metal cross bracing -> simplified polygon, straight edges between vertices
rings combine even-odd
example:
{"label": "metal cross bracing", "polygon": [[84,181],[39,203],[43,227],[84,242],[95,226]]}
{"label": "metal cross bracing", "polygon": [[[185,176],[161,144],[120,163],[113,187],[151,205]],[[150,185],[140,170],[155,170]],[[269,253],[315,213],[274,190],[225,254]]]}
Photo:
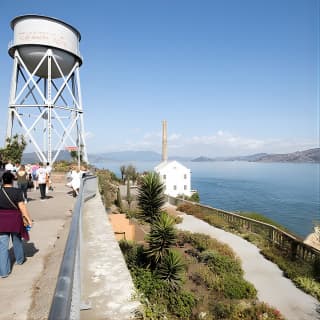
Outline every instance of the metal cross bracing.
{"label": "metal cross bracing", "polygon": [[[44,53],[40,61],[33,70],[29,70],[19,53],[19,49],[15,50],[12,76],[8,112],[8,120],[6,138],[10,138],[17,133],[22,134],[34,147],[40,161],[47,162],[51,164],[55,162],[60,152],[68,145],[76,146],[79,153],[81,152],[84,161],[88,162],[85,140],[81,89],[80,85],[79,64],[77,60],[67,75],[63,74],[62,70],[52,50],[49,47]],[[40,77],[36,75],[40,67],[45,67],[47,71],[46,77]],[[52,68],[58,69],[59,77],[52,78],[51,74]]]}

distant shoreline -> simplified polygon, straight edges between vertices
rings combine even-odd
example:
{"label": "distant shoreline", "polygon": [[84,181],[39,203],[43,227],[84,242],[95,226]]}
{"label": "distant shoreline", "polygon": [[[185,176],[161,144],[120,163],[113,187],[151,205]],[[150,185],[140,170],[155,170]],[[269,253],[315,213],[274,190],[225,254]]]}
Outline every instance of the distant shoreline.
{"label": "distant shoreline", "polygon": [[315,149],[310,149],[303,151],[299,151],[291,153],[283,154],[274,154],[260,153],[247,156],[229,157],[221,157],[213,158],[201,156],[190,161],[196,162],[200,162],[223,161],[243,161],[252,162],[275,163],[320,163],[320,148],[313,148]]}

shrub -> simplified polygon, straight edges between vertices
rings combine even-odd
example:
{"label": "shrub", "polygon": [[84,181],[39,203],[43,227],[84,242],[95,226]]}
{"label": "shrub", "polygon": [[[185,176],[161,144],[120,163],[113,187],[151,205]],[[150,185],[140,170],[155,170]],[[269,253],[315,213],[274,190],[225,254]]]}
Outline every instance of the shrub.
{"label": "shrub", "polygon": [[200,255],[200,260],[208,265],[212,271],[218,274],[222,275],[226,273],[230,273],[241,276],[243,275],[243,271],[239,260],[234,258],[230,258],[229,256],[222,255],[216,252],[211,250],[203,251]]}
{"label": "shrub", "polygon": [[153,223],[151,226],[151,230],[149,234],[147,239],[149,246],[149,248],[147,252],[152,261],[156,265],[161,262],[167,253],[170,247],[174,245],[176,241],[176,231],[174,227],[174,219],[166,213],[164,211]]}
{"label": "shrub", "polygon": [[200,197],[198,192],[196,192],[191,195],[192,196],[187,196],[183,194],[179,194],[177,197],[177,198],[182,199],[193,202],[199,203],[200,201]]}
{"label": "shrub", "polygon": [[320,256],[316,257],[313,263],[313,274],[315,279],[320,282],[320,257],[318,257]]}
{"label": "shrub", "polygon": [[212,214],[210,215],[206,215],[203,219],[204,221],[213,226],[219,228],[224,229],[222,230],[227,230],[228,228],[228,222],[226,221],[222,218],[218,216]]}
{"label": "shrub", "polygon": [[[173,290],[168,283],[160,279],[149,269],[137,268],[131,271],[131,272],[135,286],[141,294],[139,299],[144,306],[144,311],[145,319],[177,319],[189,319],[192,314],[192,309],[196,304],[196,300],[194,296],[191,292],[180,290]],[[171,318],[173,314],[175,317]]]}
{"label": "shrub", "polygon": [[185,320],[189,319],[192,315],[192,310],[196,304],[196,299],[193,293],[185,291],[181,291],[175,292],[173,291],[169,296],[168,302],[168,307],[171,312],[179,319],[185,319]]}
{"label": "shrub", "polygon": [[200,285],[204,284],[209,290],[215,289],[219,288],[219,277],[210,270],[208,266],[204,264],[201,263],[196,266],[196,268],[193,273],[192,272],[191,278],[195,284]]}
{"label": "shrub", "polygon": [[169,291],[169,287],[166,283],[155,276],[151,270],[142,268],[135,268],[131,270],[131,274],[134,282],[135,287],[141,292],[142,292],[147,299],[152,303],[156,302],[161,304],[163,301],[163,296]]}
{"label": "shrub", "polygon": [[142,177],[140,183],[138,187],[138,194],[137,198],[139,206],[143,213],[147,221],[151,222],[157,218],[161,214],[161,209],[165,203],[164,186],[160,180],[159,175],[154,172],[149,172],[148,174]]}
{"label": "shrub", "polygon": [[72,162],[63,160],[59,161],[56,161],[53,165],[53,170],[57,172],[63,172],[68,173],[66,172],[70,171],[70,167],[72,164]]}
{"label": "shrub", "polygon": [[235,307],[233,304],[229,303],[218,302],[214,302],[210,304],[209,308],[210,312],[214,315],[215,319],[231,319],[235,309]]}
{"label": "shrub", "polygon": [[294,279],[294,281],[298,287],[303,288],[303,289],[306,293],[310,294],[316,298],[320,301],[320,283],[308,277],[299,276]]}
{"label": "shrub", "polygon": [[183,232],[179,232],[179,240],[184,243],[189,243],[193,246],[199,251],[201,252],[207,250],[214,250],[218,252],[223,255],[226,255],[233,258],[235,257],[235,255],[232,249],[227,245],[220,242],[215,239],[211,238],[210,236],[198,233]]}
{"label": "shrub", "polygon": [[179,224],[183,222],[183,218],[179,216],[175,216],[174,218],[175,224]]}
{"label": "shrub", "polygon": [[171,250],[170,249],[163,259],[161,264],[157,270],[156,272],[159,278],[163,280],[168,283],[171,288],[175,289],[179,288],[184,276],[185,266],[182,259],[180,254],[178,252]]}
{"label": "shrub", "polygon": [[203,216],[202,213],[201,207],[193,205],[193,204],[184,202],[186,203],[183,203],[179,205],[178,204],[177,210],[185,213],[194,215],[198,217]]}
{"label": "shrub", "polygon": [[278,310],[272,307],[265,303],[258,302],[253,304],[249,307],[239,308],[238,309],[234,318],[233,319],[255,320],[261,320],[265,319],[272,320],[285,320],[285,319]]}
{"label": "shrub", "polygon": [[145,251],[143,246],[135,243],[124,240],[120,240],[119,243],[120,248],[125,258],[126,263],[129,269],[130,270],[139,267],[145,266],[147,263],[147,259]]}
{"label": "shrub", "polygon": [[256,289],[255,288],[252,284],[240,277],[236,275],[232,274],[228,274],[223,277],[222,283],[223,289],[223,293],[226,298],[235,299],[244,299],[255,298],[257,293]]}

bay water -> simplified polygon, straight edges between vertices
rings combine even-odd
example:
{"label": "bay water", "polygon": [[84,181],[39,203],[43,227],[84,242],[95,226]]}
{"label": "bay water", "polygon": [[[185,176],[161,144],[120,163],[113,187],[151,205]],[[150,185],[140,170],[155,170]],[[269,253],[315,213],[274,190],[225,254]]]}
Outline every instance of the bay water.
{"label": "bay water", "polygon": [[[192,170],[191,181],[192,189],[196,189],[199,193],[201,203],[217,208],[235,212],[240,211],[259,213],[279,223],[297,235],[304,238],[313,231],[314,223],[320,222],[320,164],[306,163],[268,163],[236,161],[198,162],[182,161],[180,162]],[[132,164],[140,172],[152,170],[160,162],[147,161],[131,162],[119,161],[106,161],[95,165],[96,167],[108,169],[120,176],[120,166]]]}

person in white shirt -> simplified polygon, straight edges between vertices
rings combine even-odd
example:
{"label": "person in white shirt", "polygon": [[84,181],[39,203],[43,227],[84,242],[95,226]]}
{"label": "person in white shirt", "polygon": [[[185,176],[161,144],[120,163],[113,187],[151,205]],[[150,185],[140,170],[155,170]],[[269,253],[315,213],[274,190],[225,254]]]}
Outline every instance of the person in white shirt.
{"label": "person in white shirt", "polygon": [[71,179],[71,184],[73,191],[73,196],[76,197],[78,195],[81,181],[81,178],[80,174],[81,174],[79,169],[74,170],[76,169],[72,170],[71,175],[72,181]]}
{"label": "person in white shirt", "polygon": [[7,164],[5,166],[5,170],[7,171],[11,171],[12,172],[14,168],[14,167],[11,162],[11,160],[9,160]]}
{"label": "person in white shirt", "polygon": [[36,175],[38,179],[38,184],[40,191],[40,196],[42,201],[45,200],[46,196],[46,191],[47,177],[47,173],[45,168],[44,168],[42,163],[39,163],[39,167],[36,172]]}

